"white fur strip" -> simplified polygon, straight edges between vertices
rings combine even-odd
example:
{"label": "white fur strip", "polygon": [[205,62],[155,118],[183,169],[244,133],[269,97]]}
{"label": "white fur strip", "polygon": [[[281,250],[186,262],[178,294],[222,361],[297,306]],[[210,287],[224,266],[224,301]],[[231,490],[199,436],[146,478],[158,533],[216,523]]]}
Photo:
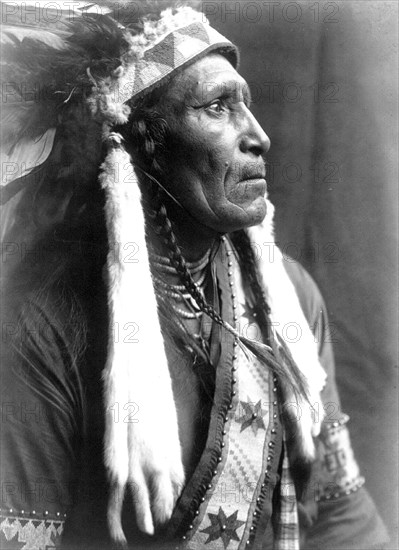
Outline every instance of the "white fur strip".
{"label": "white fur strip", "polygon": [[274,244],[273,221],[274,206],[267,200],[268,214],[263,224],[250,228],[249,233],[251,242],[260,245],[261,249],[265,251],[265,246],[274,246],[274,255],[262,254],[259,261],[260,270],[271,310],[271,319],[277,332],[283,339],[288,328],[292,327],[296,330],[298,335],[295,342],[285,340],[295,362],[307,381],[309,389],[311,404],[317,407],[318,414],[314,414],[305,400],[299,399],[298,407],[294,406],[296,402],[294,395],[286,396],[286,400],[294,403],[291,412],[298,422],[298,429],[301,434],[302,442],[302,450],[309,459],[315,455],[312,437],[319,435],[323,412],[321,404],[320,393],[324,386],[326,378],[326,373],[319,363],[316,343],[302,310],[294,287],[284,267],[282,254]]}
{"label": "white fur strip", "polygon": [[[151,534],[154,530],[154,521],[165,522],[171,515],[176,496],[184,481],[176,412],[173,396],[170,376],[159,322],[145,239],[144,219],[138,182],[128,154],[118,143],[122,139],[115,133],[109,137],[114,143],[102,167],[101,183],[106,192],[106,219],[110,248],[108,256],[108,295],[110,319],[110,331],[107,363],[104,373],[106,412],[105,461],[115,492],[112,498],[120,498],[128,481],[133,490],[138,524],[143,531]],[[114,538],[124,540],[119,518],[121,501],[110,505],[109,521]],[[151,495],[155,495],[155,502],[151,502]]]}

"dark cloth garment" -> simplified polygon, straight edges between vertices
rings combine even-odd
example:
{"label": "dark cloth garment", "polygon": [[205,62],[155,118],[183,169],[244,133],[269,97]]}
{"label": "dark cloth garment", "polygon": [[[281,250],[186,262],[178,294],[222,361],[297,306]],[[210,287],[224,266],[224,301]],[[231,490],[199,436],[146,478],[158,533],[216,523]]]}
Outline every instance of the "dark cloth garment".
{"label": "dark cloth garment", "polygon": [[[3,489],[2,500],[1,549],[23,548],[22,543],[45,529],[47,546],[59,546],[78,550],[112,548],[107,532],[106,515],[108,492],[103,461],[102,439],[104,431],[104,415],[101,376],[106,356],[107,326],[106,294],[102,273],[106,250],[99,244],[82,243],[81,239],[75,242],[60,241],[46,253],[46,260],[34,257],[32,265],[20,266],[7,288],[3,301],[3,335],[1,365],[2,407],[3,414],[1,460]],[[365,489],[325,501],[316,499],[316,488],[324,490],[323,469],[316,464],[309,485],[298,508],[304,548],[343,549],[369,549],[387,542],[383,525]],[[287,263],[287,269],[297,291],[301,305],[318,342],[320,360],[328,375],[328,381],[322,395],[323,403],[333,403],[339,418],[340,405],[334,378],[334,362],[325,307],[317,287],[307,273],[296,263]],[[127,498],[123,512],[124,529],[132,549],[173,547],[162,532],[155,538],[139,534],[135,524],[131,499]],[[260,549],[273,548],[273,510],[276,506],[273,492],[267,501],[252,548]],[[186,484],[193,487],[193,492],[186,491],[174,514],[169,531],[184,528],[194,500],[198,497],[198,487],[190,478]],[[212,457],[202,457],[194,475],[211,475]],[[215,398],[224,403],[231,384],[217,386]],[[270,476],[277,481],[281,472],[281,461],[278,454]],[[217,420],[211,418],[209,429],[220,430]],[[281,450],[281,424],[276,448]],[[176,350],[167,349],[168,358]],[[21,267],[27,275],[20,276]],[[39,265],[47,267],[41,273]],[[223,356],[219,367],[223,370]]]}

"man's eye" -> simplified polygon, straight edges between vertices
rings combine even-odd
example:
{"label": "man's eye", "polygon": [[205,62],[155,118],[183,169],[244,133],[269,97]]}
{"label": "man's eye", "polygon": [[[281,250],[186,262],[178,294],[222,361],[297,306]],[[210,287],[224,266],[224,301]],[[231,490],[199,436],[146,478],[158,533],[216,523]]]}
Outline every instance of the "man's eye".
{"label": "man's eye", "polygon": [[222,113],[225,109],[226,108],[224,103],[222,100],[218,99],[219,100],[216,100],[206,106],[206,110],[209,110],[216,113]]}

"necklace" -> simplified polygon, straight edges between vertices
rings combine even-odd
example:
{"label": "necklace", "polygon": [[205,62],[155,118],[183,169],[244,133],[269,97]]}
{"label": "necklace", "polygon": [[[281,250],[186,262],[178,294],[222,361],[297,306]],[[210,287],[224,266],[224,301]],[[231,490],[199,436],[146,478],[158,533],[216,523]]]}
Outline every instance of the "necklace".
{"label": "necklace", "polygon": [[[168,283],[166,283],[161,279],[154,274],[153,278],[156,285],[162,288],[166,294],[177,299],[181,299],[182,296],[186,297],[190,296],[184,285],[175,285]],[[197,286],[202,286],[205,282],[206,277],[207,279],[208,274],[207,270],[204,270],[196,282]]]}
{"label": "necklace", "polygon": [[[170,259],[166,257],[156,254],[150,250],[149,255],[150,259],[154,265],[159,269],[164,272],[168,272],[177,273]],[[192,276],[200,272],[209,264],[211,251],[209,249],[199,260],[192,262],[185,262]]]}
{"label": "necklace", "polygon": [[[152,266],[153,281],[156,292],[160,299],[166,304],[172,307],[176,314],[182,319],[200,321],[203,314],[195,301],[184,285],[168,283],[163,279],[170,275],[178,277],[178,273],[170,259],[150,251],[149,255]],[[209,249],[198,261],[185,263],[202,295],[205,297],[205,290],[209,281],[210,271],[210,256],[211,252]]]}

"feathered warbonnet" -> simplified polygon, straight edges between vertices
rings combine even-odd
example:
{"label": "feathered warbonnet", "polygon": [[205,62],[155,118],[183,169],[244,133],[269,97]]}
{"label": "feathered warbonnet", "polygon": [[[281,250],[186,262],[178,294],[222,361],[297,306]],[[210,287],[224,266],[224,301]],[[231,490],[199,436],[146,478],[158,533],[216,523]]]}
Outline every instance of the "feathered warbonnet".
{"label": "feathered warbonnet", "polygon": [[[88,138],[82,137],[83,149],[74,152],[66,169],[77,171],[84,176],[99,159],[95,149],[101,140],[107,151],[98,179],[106,195],[106,223],[110,249],[107,262],[109,325],[108,355],[103,375],[106,410],[106,430],[104,440],[104,453],[111,489],[108,511],[108,519],[112,538],[124,541],[120,517],[126,485],[134,484],[137,524],[145,533],[153,534],[155,524],[168,520],[185,480],[181,457],[176,411],[149,263],[140,190],[134,164],[115,128],[128,121],[134,101],[167,81],[189,64],[212,51],[223,53],[236,68],[239,55],[234,45],[212,28],[202,14],[190,7],[171,8],[145,18],[135,17],[134,25],[129,22],[128,9],[116,14],[109,9],[84,5],[78,10],[57,13],[40,24],[40,17],[32,24],[22,22],[20,7],[10,4],[8,10],[8,24],[3,29],[5,55],[9,58],[6,80],[8,99],[3,108],[2,203],[8,203],[8,224],[12,223],[12,206],[30,174],[54,154],[61,119],[67,117],[69,106],[86,109],[90,113],[81,130]],[[267,277],[262,281],[277,332],[288,323],[297,323],[301,330],[301,340],[288,347],[308,391],[308,396],[295,394],[287,386],[285,400],[316,403],[325,380],[325,374],[318,361],[316,348],[293,286],[285,271],[278,248],[273,259],[262,258],[259,269]],[[297,455],[310,461],[314,453],[312,437],[318,434],[321,419],[312,418],[309,406],[304,406],[298,429]],[[274,243],[272,224],[273,209],[269,202],[265,224],[248,230],[251,242]],[[139,423],[114,422],[112,407],[116,403],[126,407],[133,403],[140,407]],[[134,345],[127,345],[112,338],[116,324],[122,327],[133,324],[137,331]],[[124,262],[122,245],[133,241],[137,249],[137,261]],[[253,344],[245,342],[254,353],[263,353]],[[162,410],[162,424],[158,419]]]}

